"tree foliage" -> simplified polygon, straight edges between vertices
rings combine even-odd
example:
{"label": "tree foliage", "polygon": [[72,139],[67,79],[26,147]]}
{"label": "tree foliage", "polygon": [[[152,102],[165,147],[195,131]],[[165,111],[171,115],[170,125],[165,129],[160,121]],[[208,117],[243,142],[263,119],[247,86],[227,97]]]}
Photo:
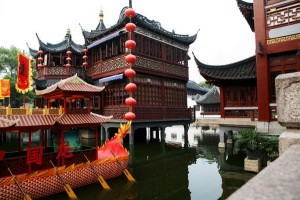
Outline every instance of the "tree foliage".
{"label": "tree foliage", "polygon": [[209,84],[207,84],[207,83],[203,81],[204,82],[199,82],[198,85],[203,88],[210,89],[215,85]]}
{"label": "tree foliage", "polygon": [[[17,78],[18,64],[18,54],[17,54],[20,50],[13,46],[8,49],[3,47],[0,47],[0,72],[2,76],[2,78],[6,79],[10,79],[10,89],[11,93],[10,98],[10,104],[14,107],[18,107],[22,106],[23,102],[23,94],[17,92],[15,87]],[[34,91],[30,91],[25,94],[26,96],[26,103],[33,103],[35,96],[35,95]],[[9,103],[9,99],[5,97],[5,101],[4,105],[8,105]],[[35,70],[33,70],[33,76],[35,76]]]}

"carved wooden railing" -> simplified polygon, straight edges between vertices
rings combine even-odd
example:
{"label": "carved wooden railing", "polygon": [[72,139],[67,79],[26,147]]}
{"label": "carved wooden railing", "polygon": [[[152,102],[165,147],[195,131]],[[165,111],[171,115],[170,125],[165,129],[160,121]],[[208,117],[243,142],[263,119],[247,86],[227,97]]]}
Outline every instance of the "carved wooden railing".
{"label": "carved wooden railing", "polygon": [[[139,69],[145,69],[149,72],[157,73],[188,79],[188,68],[185,66],[178,64],[165,62],[163,61],[153,59],[148,57],[142,56],[137,55],[137,61],[135,65],[134,64],[134,68]],[[128,66],[124,58],[124,55],[120,55],[112,58],[108,60],[96,62],[93,66],[89,68],[87,72],[89,76],[94,77],[98,77],[102,74],[108,73],[116,71],[120,71]]]}
{"label": "carved wooden railing", "polygon": [[76,74],[81,77],[83,74],[83,68],[70,68],[69,72],[66,67],[62,66],[44,66],[43,68],[39,69],[38,70],[38,78],[46,78],[48,76],[53,76],[58,77],[56,76],[63,77],[68,77]]}

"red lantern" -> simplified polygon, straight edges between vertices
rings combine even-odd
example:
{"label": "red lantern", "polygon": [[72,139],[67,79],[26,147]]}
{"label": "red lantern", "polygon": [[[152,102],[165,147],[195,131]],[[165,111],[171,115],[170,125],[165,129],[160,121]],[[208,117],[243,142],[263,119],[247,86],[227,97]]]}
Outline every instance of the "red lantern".
{"label": "red lantern", "polygon": [[39,65],[36,67],[41,68],[44,66],[42,64],[37,64]]}
{"label": "red lantern", "polygon": [[128,54],[125,58],[126,62],[128,63],[132,63],[132,64],[136,62],[136,56],[132,55],[133,54]]}
{"label": "red lantern", "polygon": [[136,44],[137,43],[133,40],[127,40],[125,43],[125,47],[129,49],[131,49],[135,48]]}
{"label": "red lantern", "polygon": [[134,98],[130,97],[128,97],[127,99],[126,97],[125,103],[126,105],[131,106],[135,106],[137,102],[136,101]]}
{"label": "red lantern", "polygon": [[136,25],[135,24],[130,22],[131,23],[127,23],[125,27],[125,28],[128,32],[132,32],[135,31],[136,27]]}
{"label": "red lantern", "polygon": [[129,77],[133,77],[137,74],[136,73],[133,69],[129,68],[130,69],[126,69],[124,73],[125,75],[125,76]]}
{"label": "red lantern", "polygon": [[87,54],[86,56],[85,54],[82,58],[85,60],[88,58]]}
{"label": "red lantern", "polygon": [[70,57],[67,57],[66,59],[68,62],[72,60]]}
{"label": "red lantern", "polygon": [[129,112],[125,113],[124,117],[125,119],[131,121],[129,120],[134,120],[136,117],[136,115],[132,112]]}
{"label": "red lantern", "polygon": [[72,65],[68,63],[67,65],[66,63],[66,67],[70,68],[71,66]]}
{"label": "red lantern", "polygon": [[87,62],[83,62],[83,66],[85,67],[89,65],[88,64]]}
{"label": "red lantern", "polygon": [[66,53],[67,55],[71,55],[72,53],[72,52],[68,50]]}
{"label": "red lantern", "polygon": [[39,49],[38,54],[42,55],[40,54],[43,54],[43,52],[44,51],[40,50]]}
{"label": "red lantern", "polygon": [[134,83],[129,83],[125,86],[125,90],[128,92],[134,92],[137,88],[136,84]]}
{"label": "red lantern", "polygon": [[134,17],[136,14],[134,10],[135,9],[129,8],[125,10],[125,15],[130,18]]}
{"label": "red lantern", "polygon": [[38,61],[40,62],[44,60],[43,59],[42,57],[38,57]]}
{"label": "red lantern", "polygon": [[88,49],[83,49],[83,52],[86,53],[88,52]]}

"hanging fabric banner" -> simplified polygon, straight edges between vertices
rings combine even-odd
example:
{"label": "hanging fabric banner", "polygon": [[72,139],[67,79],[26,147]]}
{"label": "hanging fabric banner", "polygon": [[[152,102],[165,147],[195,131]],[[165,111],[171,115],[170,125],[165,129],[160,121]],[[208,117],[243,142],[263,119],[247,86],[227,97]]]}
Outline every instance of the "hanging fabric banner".
{"label": "hanging fabric banner", "polygon": [[0,98],[7,97],[11,96],[10,95],[10,80],[8,79],[2,79],[0,82]]}
{"label": "hanging fabric banner", "polygon": [[16,85],[16,88],[18,92],[25,94],[26,91],[32,90],[31,82],[32,82],[31,78],[32,74],[31,67],[31,59],[22,54],[23,53],[18,52],[18,73]]}

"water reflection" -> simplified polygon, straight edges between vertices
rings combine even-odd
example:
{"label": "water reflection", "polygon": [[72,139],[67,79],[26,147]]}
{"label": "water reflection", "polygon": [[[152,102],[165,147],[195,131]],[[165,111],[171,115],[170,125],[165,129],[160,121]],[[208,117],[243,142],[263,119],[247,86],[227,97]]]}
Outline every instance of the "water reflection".
{"label": "water reflection", "polygon": [[[113,191],[105,192],[99,183],[80,188],[74,190],[77,196],[82,200],[99,199],[139,199],[143,200],[152,199],[176,199],[184,200],[195,199],[201,199],[210,200],[225,199],[233,192],[240,187],[251,178],[255,174],[243,172],[243,157],[230,150],[218,149],[218,135],[202,134],[200,129],[191,126],[188,133],[188,144],[184,145],[184,130],[182,126],[175,126],[165,130],[166,136],[165,143],[161,143],[158,137],[151,141],[149,136],[146,142],[135,144],[134,147],[127,147],[130,151],[132,158],[132,164],[129,170],[138,182],[134,184],[130,184],[124,175],[115,179],[107,181]],[[68,199],[67,194],[59,194],[45,199]],[[88,141],[92,143],[95,141]]]}

